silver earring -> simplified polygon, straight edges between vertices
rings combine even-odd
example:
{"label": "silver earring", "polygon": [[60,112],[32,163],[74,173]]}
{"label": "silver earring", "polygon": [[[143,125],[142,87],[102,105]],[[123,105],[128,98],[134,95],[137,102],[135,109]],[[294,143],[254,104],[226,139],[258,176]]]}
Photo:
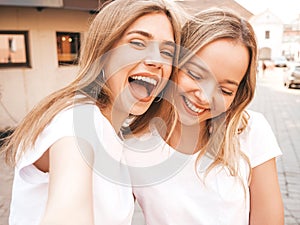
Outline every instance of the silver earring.
{"label": "silver earring", "polygon": [[155,99],[154,102],[158,103],[159,102],[162,100],[164,94],[164,90],[163,89]]}
{"label": "silver earring", "polygon": [[100,72],[99,77],[100,75],[100,79],[104,81],[105,79],[105,73],[103,68]]}

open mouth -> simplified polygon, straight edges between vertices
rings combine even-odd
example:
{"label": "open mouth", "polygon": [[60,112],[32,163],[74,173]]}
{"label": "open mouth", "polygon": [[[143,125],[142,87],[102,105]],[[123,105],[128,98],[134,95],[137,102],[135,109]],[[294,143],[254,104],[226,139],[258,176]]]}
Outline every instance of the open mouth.
{"label": "open mouth", "polygon": [[146,101],[150,100],[153,93],[156,86],[157,86],[158,82],[156,79],[149,77],[137,75],[136,75],[128,78],[129,83],[130,85],[130,89],[131,89],[133,94],[137,99]]}
{"label": "open mouth", "polygon": [[187,109],[192,112],[192,114],[198,115],[205,111],[205,109],[201,108],[200,108],[196,106],[188,99],[184,96],[182,96],[183,100],[185,104],[184,104]]}

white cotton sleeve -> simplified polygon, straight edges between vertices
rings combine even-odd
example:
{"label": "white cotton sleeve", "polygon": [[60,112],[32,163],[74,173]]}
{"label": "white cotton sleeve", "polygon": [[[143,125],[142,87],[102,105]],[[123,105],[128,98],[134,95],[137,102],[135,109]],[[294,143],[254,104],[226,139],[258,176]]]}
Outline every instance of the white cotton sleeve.
{"label": "white cotton sleeve", "polygon": [[[99,113],[98,109],[93,105],[80,105],[62,111],[56,115],[39,136],[33,148],[28,149],[17,166],[16,171],[25,182],[34,183],[48,183],[48,173],[44,173],[36,168],[33,164],[35,162],[56,142],[60,139],[66,137],[79,137],[84,139],[89,142],[94,147],[101,134],[100,134],[99,130],[101,129],[99,123],[99,128],[93,127],[94,123],[95,113]],[[97,129],[97,132],[94,130]]]}
{"label": "white cotton sleeve", "polygon": [[282,153],[275,136],[270,125],[264,116],[260,113],[248,110],[250,117],[248,125],[245,131],[241,135],[241,145],[242,151],[244,151],[249,158],[252,168],[253,168],[271,159],[281,155]]}

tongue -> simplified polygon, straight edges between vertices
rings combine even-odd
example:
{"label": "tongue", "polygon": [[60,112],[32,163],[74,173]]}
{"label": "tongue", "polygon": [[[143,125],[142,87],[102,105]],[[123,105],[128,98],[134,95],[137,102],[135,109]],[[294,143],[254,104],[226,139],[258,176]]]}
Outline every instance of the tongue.
{"label": "tongue", "polygon": [[140,99],[147,98],[149,96],[148,93],[147,88],[143,85],[142,85],[137,82],[131,82],[130,85],[131,85],[131,89],[132,89],[134,93],[133,93],[136,98]]}

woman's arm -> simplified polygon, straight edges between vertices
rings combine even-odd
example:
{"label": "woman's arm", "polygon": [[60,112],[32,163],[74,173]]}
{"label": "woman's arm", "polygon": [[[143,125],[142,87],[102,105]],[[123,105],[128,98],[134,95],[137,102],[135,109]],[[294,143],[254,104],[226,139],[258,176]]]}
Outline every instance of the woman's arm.
{"label": "woman's arm", "polygon": [[84,140],[73,137],[65,137],[51,145],[49,152],[49,191],[47,204],[45,213],[42,219],[41,225],[59,225],[63,224],[82,225],[93,225],[93,211],[92,168],[87,164],[86,160],[83,156],[82,152],[85,151],[85,157],[89,151],[89,163],[92,158],[92,147]]}
{"label": "woman's arm", "polygon": [[284,210],[278,179],[276,164],[275,158],[274,158],[254,168],[252,172],[252,178],[250,186],[250,225],[284,225]]}

